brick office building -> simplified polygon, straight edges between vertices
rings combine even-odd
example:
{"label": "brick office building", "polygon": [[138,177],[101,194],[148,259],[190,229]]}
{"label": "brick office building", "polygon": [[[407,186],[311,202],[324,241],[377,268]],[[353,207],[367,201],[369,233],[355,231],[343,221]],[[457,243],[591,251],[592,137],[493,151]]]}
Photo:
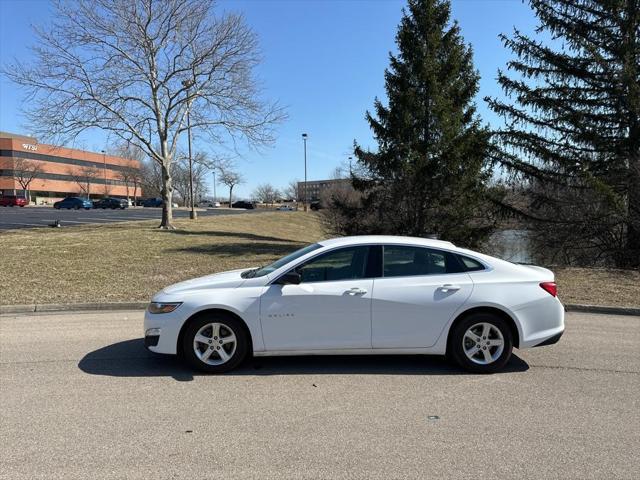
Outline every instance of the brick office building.
{"label": "brick office building", "polygon": [[[140,169],[140,162],[110,155],[37,143],[36,138],[0,132],[0,193],[21,195],[25,193],[16,177],[16,171],[38,165],[41,171],[29,186],[31,200],[40,204],[51,203],[66,196],[87,196],[87,192],[92,199],[106,196],[125,198],[134,196],[134,182],[124,182],[122,172],[128,169]],[[138,184],[136,195],[140,197],[142,193]]]}

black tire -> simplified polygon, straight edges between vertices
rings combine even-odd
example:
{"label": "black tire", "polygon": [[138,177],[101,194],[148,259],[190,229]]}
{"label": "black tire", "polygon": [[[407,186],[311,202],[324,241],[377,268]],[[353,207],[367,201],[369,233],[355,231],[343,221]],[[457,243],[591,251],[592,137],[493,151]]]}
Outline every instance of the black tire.
{"label": "black tire", "polygon": [[[494,373],[502,369],[510,359],[513,347],[513,341],[510,327],[504,319],[498,316],[488,313],[476,313],[468,316],[456,324],[451,332],[448,352],[460,367],[468,371],[475,373]],[[472,361],[465,352],[464,342],[471,342],[471,348],[474,342],[469,339],[465,340],[464,336],[467,330],[480,323],[489,324],[499,331],[502,336],[503,344],[502,352],[491,363],[483,364]],[[484,348],[473,357],[478,361],[483,361],[484,353],[487,349],[483,344],[486,340],[491,344],[488,348],[490,354],[495,355],[499,352],[499,347],[491,346],[492,336],[487,339],[481,338],[480,343]],[[491,334],[495,334],[494,330]],[[499,339],[495,335],[494,338]]]}
{"label": "black tire", "polygon": [[[237,367],[244,359],[249,351],[248,344],[249,340],[245,332],[244,325],[238,320],[230,315],[219,313],[212,313],[197,317],[191,321],[186,328],[182,341],[182,353],[185,360],[195,369],[208,373],[225,373]],[[224,363],[219,365],[213,365],[203,362],[196,354],[194,350],[194,339],[199,330],[206,325],[212,323],[218,323],[222,325],[221,331],[232,332],[236,338],[236,344],[235,349],[228,360]]]}

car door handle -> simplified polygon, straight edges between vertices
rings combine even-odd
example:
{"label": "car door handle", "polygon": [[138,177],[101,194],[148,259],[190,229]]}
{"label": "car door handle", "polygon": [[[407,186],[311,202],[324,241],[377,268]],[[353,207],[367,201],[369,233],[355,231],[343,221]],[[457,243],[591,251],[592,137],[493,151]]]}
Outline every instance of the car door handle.
{"label": "car door handle", "polygon": [[450,292],[456,291],[461,289],[461,287],[460,285],[450,284],[445,284],[437,288],[443,292],[447,292],[452,291]]}
{"label": "car door handle", "polygon": [[357,287],[355,287],[350,289],[345,292],[346,294],[352,296],[359,295],[363,295],[367,293],[367,290]]}

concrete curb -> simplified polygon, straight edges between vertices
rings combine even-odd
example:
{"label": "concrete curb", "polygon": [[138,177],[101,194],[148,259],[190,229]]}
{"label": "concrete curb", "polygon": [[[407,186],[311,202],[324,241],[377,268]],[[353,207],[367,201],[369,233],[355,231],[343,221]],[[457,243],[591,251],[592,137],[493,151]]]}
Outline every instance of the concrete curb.
{"label": "concrete curb", "polygon": [[[20,305],[0,305],[0,315],[45,312],[62,312],[85,311],[92,311],[142,310],[146,309],[148,302],[121,302],[117,303],[89,303],[67,304],[42,304]],[[640,316],[640,308],[632,307],[623,307],[577,304],[566,304],[565,310],[571,312],[600,313],[620,315]]]}
{"label": "concrete curb", "polygon": [[117,303],[89,303],[67,304],[42,304],[20,305],[0,305],[0,315],[24,313],[49,312],[95,311],[107,310],[143,310],[148,306],[148,302],[121,302]]}
{"label": "concrete curb", "polygon": [[630,307],[600,306],[602,305],[571,304],[565,305],[565,310],[570,312],[570,311],[590,313],[605,313],[619,315],[625,315],[640,316],[640,308]]}

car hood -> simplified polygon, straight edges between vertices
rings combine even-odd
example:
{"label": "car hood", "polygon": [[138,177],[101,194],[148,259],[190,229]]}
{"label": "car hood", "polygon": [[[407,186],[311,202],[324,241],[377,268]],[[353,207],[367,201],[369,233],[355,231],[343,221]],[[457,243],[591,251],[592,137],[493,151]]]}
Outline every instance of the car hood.
{"label": "car hood", "polygon": [[246,280],[241,277],[241,273],[248,268],[241,269],[213,274],[177,283],[167,287],[162,292],[172,295],[204,290],[222,288],[236,288]]}

